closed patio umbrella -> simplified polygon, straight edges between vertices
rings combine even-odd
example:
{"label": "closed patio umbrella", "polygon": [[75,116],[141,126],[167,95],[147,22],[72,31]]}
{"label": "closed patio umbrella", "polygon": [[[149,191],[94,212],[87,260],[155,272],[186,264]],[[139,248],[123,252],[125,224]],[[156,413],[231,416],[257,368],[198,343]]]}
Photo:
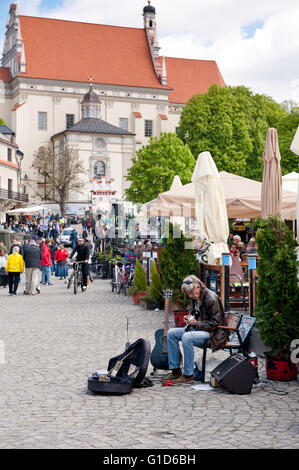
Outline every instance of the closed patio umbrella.
{"label": "closed patio umbrella", "polygon": [[217,168],[210,152],[203,152],[199,154],[192,177],[192,181],[195,186],[195,209],[198,225],[199,235],[213,243],[208,252],[208,264],[221,264],[222,253],[228,251],[227,241],[229,233],[226,205],[222,186]]}
{"label": "closed patio umbrella", "polygon": [[269,128],[267,132],[265,147],[263,155],[264,168],[262,184],[261,197],[262,218],[266,218],[270,216],[281,216],[282,194],[282,179],[280,163],[281,157],[278,144],[278,139],[277,130],[274,128]]}

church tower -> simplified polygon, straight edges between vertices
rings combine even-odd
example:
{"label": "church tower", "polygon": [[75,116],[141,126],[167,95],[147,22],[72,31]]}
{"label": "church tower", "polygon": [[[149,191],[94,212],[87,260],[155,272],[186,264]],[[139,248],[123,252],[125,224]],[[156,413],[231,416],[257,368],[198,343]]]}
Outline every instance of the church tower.
{"label": "church tower", "polygon": [[98,94],[93,90],[93,79],[91,76],[89,79],[90,84],[90,88],[89,90],[85,95],[81,104],[81,110],[82,118],[96,118],[101,119],[101,102],[100,102]]}
{"label": "church tower", "polygon": [[167,85],[167,80],[166,71],[165,60],[162,68],[162,63],[159,55],[160,47],[158,41],[157,29],[156,18],[156,12],[155,8],[151,4],[151,0],[148,0],[148,4],[143,9],[144,29],[145,29],[152,58],[154,68],[157,75],[160,81],[163,85]]}

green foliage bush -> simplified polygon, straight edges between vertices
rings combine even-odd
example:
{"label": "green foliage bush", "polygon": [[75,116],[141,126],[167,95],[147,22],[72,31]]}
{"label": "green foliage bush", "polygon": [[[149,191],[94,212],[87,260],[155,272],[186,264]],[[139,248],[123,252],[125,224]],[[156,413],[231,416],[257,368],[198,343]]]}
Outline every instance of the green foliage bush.
{"label": "green foliage bush", "polygon": [[[169,234],[165,241],[165,245],[162,250],[161,257],[161,268],[163,288],[167,288],[172,289],[174,294],[173,300],[182,307],[185,307],[190,301],[181,292],[181,285],[185,277],[192,274],[198,276],[198,265],[195,254],[193,249],[186,248],[185,243],[191,242],[191,238],[185,237],[180,230],[174,229],[173,224],[169,223]],[[180,234],[180,237],[176,236]]]}
{"label": "green foliage bush", "polygon": [[151,274],[149,290],[152,301],[158,303],[163,297],[163,290],[161,278],[159,273],[158,272],[155,261],[154,260],[151,266]]}
{"label": "green foliage bush", "polygon": [[262,339],[267,347],[271,348],[271,354],[288,358],[290,353],[290,344],[293,339],[299,338],[299,291],[297,277],[298,263],[296,257],[297,242],[293,239],[293,233],[282,220],[276,217],[256,220],[255,225],[257,231],[256,238],[260,259],[257,270],[259,277],[257,287],[257,304],[255,313],[257,320],[256,324]]}
{"label": "green foliage bush", "polygon": [[143,269],[140,262],[137,257],[136,262],[136,264],[134,276],[134,292],[145,292],[147,288],[147,283],[145,271]]}

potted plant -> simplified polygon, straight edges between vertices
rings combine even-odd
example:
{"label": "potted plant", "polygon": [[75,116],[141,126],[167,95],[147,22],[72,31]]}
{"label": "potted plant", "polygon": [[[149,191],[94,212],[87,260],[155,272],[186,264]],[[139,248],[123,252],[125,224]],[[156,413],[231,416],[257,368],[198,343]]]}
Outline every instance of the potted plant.
{"label": "potted plant", "polygon": [[149,290],[149,296],[143,298],[147,303],[147,308],[150,310],[160,309],[163,308],[163,290],[161,278],[158,272],[155,261],[153,261],[151,265],[151,270]]}
{"label": "potted plant", "polygon": [[141,297],[144,297],[146,292],[147,287],[147,283],[145,271],[143,269],[140,262],[137,257],[134,275],[133,291],[133,298],[134,304],[138,305],[140,302]]}
{"label": "potted plant", "polygon": [[257,230],[256,238],[260,260],[257,269],[259,278],[257,286],[257,302],[255,313],[257,319],[256,324],[264,344],[271,350],[265,353],[266,361],[267,379],[287,381],[297,379],[297,366],[290,359],[291,352],[290,347],[293,339],[299,338],[298,308],[299,302],[299,292],[297,276],[298,264],[296,257],[297,242],[293,239],[293,232],[289,230],[284,221],[277,217],[270,217],[266,219],[259,219],[254,223]]}
{"label": "potted plant", "polygon": [[176,326],[183,326],[184,323],[182,319],[186,313],[187,306],[190,301],[181,291],[181,285],[185,277],[192,274],[198,276],[198,264],[194,250],[189,248],[191,237],[185,236],[180,230],[174,229],[173,224],[169,223],[168,235],[165,239],[165,244],[162,250],[161,257],[161,269],[163,285],[163,289],[170,288],[173,292],[172,300],[178,308],[173,310]]}

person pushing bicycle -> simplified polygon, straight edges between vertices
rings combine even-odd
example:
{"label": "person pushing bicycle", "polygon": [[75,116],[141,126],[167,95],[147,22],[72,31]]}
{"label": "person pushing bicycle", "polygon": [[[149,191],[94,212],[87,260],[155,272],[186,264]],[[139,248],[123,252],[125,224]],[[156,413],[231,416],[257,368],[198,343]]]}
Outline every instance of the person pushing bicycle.
{"label": "person pushing bicycle", "polygon": [[90,251],[88,245],[84,243],[84,241],[83,237],[79,237],[78,241],[75,247],[70,255],[70,259],[77,253],[76,261],[85,261],[81,265],[83,281],[83,288],[84,292],[87,288],[88,280],[88,270],[89,272],[88,263],[90,255]]}

